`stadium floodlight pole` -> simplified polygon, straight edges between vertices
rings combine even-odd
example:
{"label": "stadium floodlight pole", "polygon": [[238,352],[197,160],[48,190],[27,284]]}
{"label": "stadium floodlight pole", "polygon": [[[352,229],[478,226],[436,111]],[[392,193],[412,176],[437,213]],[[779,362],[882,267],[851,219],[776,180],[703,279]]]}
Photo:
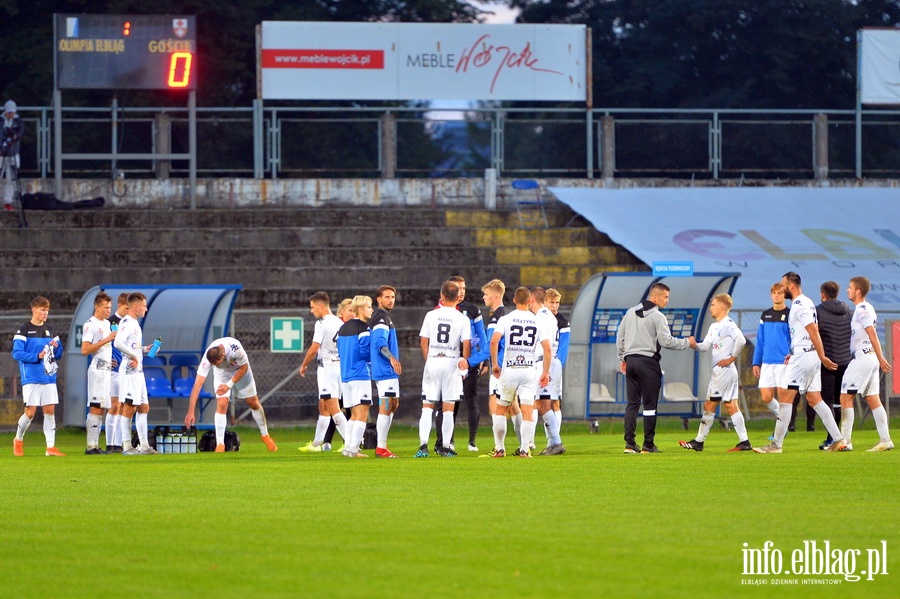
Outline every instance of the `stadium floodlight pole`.
{"label": "stadium floodlight pole", "polygon": [[856,101],[855,124],[855,177],[858,179],[862,178],[862,108],[861,95],[862,39],[862,30],[857,30],[857,63],[856,86]]}

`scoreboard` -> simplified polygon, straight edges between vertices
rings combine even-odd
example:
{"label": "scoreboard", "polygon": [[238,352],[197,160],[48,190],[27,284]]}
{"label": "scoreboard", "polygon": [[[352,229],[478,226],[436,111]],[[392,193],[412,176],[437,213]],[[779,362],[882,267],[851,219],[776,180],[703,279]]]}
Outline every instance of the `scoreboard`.
{"label": "scoreboard", "polygon": [[93,89],[196,90],[196,78],[194,74],[196,45],[196,22],[194,16],[163,15],[112,15],[56,14],[54,24],[57,89]]}

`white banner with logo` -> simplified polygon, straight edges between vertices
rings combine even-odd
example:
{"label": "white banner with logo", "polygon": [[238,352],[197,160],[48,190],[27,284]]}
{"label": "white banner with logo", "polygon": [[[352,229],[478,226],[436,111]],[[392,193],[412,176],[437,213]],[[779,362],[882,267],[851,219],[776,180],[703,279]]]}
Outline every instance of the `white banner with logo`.
{"label": "white banner with logo", "polygon": [[554,195],[649,265],[654,262],[693,261],[695,273],[714,272],[741,273],[734,291],[735,309],[764,309],[770,307],[769,287],[790,270],[801,275],[803,292],[817,304],[820,300],[819,286],[830,279],[839,283],[842,290],[838,298],[847,302],[845,291],[851,277],[864,275],[873,283],[868,298],[878,312],[900,312],[900,188],[669,188],[608,190],[596,189],[551,188]]}
{"label": "white banner with logo", "polygon": [[262,37],[259,69],[263,99],[326,100],[429,100],[436,99],[550,101],[586,101],[586,28],[582,25],[492,25],[470,24],[281,22],[262,22]]}
{"label": "white banner with logo", "polygon": [[865,104],[882,104],[893,105],[900,104],[900,29],[861,29],[860,34],[860,71],[861,101]]}

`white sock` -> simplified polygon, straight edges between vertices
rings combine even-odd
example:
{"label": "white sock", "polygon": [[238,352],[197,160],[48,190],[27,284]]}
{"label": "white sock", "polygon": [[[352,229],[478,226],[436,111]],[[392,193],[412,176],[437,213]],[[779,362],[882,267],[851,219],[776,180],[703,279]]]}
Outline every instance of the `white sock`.
{"label": "white sock", "polygon": [[555,445],[561,441],[555,436],[554,431],[558,429],[556,422],[556,412],[549,410],[541,416],[545,424],[545,429],[548,434],[548,445]]}
{"label": "white sock", "polygon": [[47,445],[48,448],[55,447],[55,443],[56,423],[55,414],[44,414],[43,423],[43,429]]}
{"label": "white sock", "polygon": [[432,423],[433,408],[423,407],[419,423],[419,435],[420,445],[425,445],[427,446],[430,435]]}
{"label": "white sock", "polygon": [[261,436],[265,437],[269,435],[268,431],[266,418],[264,410],[261,404],[260,409],[256,410],[251,409],[251,413],[256,423],[259,428]]}
{"label": "white sock", "polygon": [[505,449],[505,439],[507,432],[507,420],[506,416],[492,415],[492,428],[494,436],[494,446],[495,450],[500,450]]}
{"label": "white sock", "polygon": [[452,409],[451,410],[443,412],[442,425],[442,434],[443,446],[445,449],[449,449],[453,435],[454,429],[454,421]]}
{"label": "white sock", "polygon": [[107,412],[105,419],[105,432],[106,446],[110,447],[116,444],[114,442],[115,436],[115,430],[117,426],[117,422],[118,416]]}
{"label": "white sock", "polygon": [[535,422],[532,420],[523,420],[522,425],[522,439],[520,442],[520,450],[527,452],[529,449],[529,445],[534,438],[535,430]]}
{"label": "white sock", "polygon": [[748,441],[748,435],[746,429],[744,417],[740,411],[738,411],[731,415],[731,419],[734,429],[738,436],[739,442]]}
{"label": "white sock", "polygon": [[120,414],[114,416],[113,425],[113,445],[118,446],[123,446],[123,441],[121,423],[124,417]]}
{"label": "white sock", "polygon": [[119,417],[119,433],[122,445],[124,449],[129,449],[133,448],[131,437],[132,418],[121,415]]}
{"label": "white sock", "polygon": [[216,442],[218,446],[224,444],[224,440],[227,421],[227,414],[215,412],[214,421],[216,436]]}
{"label": "white sock", "polygon": [[346,448],[352,453],[358,453],[359,451],[362,439],[365,429],[365,421],[361,420],[349,420],[349,426],[351,439]]}
{"label": "white sock", "polygon": [[521,413],[512,416],[512,421],[515,434],[517,438],[517,442],[521,445],[522,441],[522,435],[521,428],[523,420]]}
{"label": "white sock", "polygon": [[319,415],[316,425],[315,434],[313,442],[313,446],[319,446],[323,443],[324,437],[331,419],[330,416]]}
{"label": "white sock", "polygon": [[890,443],[891,441],[889,430],[889,424],[886,411],[883,405],[882,405],[871,411],[881,442],[885,442]]}
{"label": "white sock", "polygon": [[814,410],[821,420],[834,441],[840,441],[844,438],[837,426],[832,410],[824,401],[821,401],[814,406]]}
{"label": "white sock", "polygon": [[25,434],[32,422],[32,418],[28,418],[24,413],[18,420],[16,436],[14,437],[18,440],[23,440]]}
{"label": "white sock", "polygon": [[100,429],[102,425],[103,421],[100,415],[89,412],[86,418],[87,446],[88,449],[97,448],[99,444]]}
{"label": "white sock", "polygon": [[778,418],[780,414],[779,409],[779,404],[778,400],[773,398],[773,399],[769,401],[765,406]]}
{"label": "white sock", "polygon": [[391,417],[386,414],[378,414],[376,421],[377,448],[387,449],[387,439],[391,421]]}
{"label": "white sock", "polygon": [[853,407],[841,409],[841,433],[845,439],[849,440],[852,439],[852,433],[855,417],[855,411]]}
{"label": "white sock", "polygon": [[779,447],[781,447],[788,430],[788,427],[792,411],[792,403],[779,403],[779,414],[776,422],[774,434],[774,444]]}
{"label": "white sock", "polygon": [[[345,414],[339,410],[337,413],[331,416],[331,417],[335,424],[336,429],[342,438],[346,446],[346,444],[348,435],[347,430],[347,425],[348,421]],[[323,440],[324,438],[324,432],[323,434]]]}
{"label": "white sock", "polygon": [[554,410],[555,417],[554,424],[554,430],[552,430],[552,435],[555,439],[557,444],[561,443],[561,438],[560,434],[561,430],[562,416],[561,410]]}
{"label": "white sock", "polygon": [[148,414],[146,413],[137,412],[135,416],[135,426],[139,439],[140,447],[146,448],[149,447],[148,436]]}
{"label": "white sock", "polygon": [[715,414],[712,412],[704,411],[701,418],[696,439],[698,442],[704,442],[709,433],[715,418]]}

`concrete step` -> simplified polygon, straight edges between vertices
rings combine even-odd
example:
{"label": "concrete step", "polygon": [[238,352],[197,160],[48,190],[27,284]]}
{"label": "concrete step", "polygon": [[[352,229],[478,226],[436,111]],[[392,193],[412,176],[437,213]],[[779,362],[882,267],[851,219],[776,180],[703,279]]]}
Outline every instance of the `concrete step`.
{"label": "concrete step", "polygon": [[[517,212],[513,210],[499,210],[466,209],[462,210],[446,210],[446,226],[456,227],[505,228],[518,229],[522,228]],[[550,202],[545,211],[550,228],[563,228],[569,226],[585,226],[589,223],[566,206],[557,202]]]}
{"label": "concrete step", "polygon": [[120,250],[124,247],[139,248],[205,248],[210,251],[226,251],[237,257],[243,248],[356,248],[360,247],[379,248],[409,248],[455,246],[474,246],[475,231],[442,227],[397,227],[307,227],[207,228],[199,229],[181,228],[131,229],[126,232],[121,229],[72,228],[54,229],[30,228],[26,230],[0,228],[0,247],[20,250],[86,248]]}
{"label": "concrete step", "polygon": [[206,228],[236,228],[327,227],[365,226],[370,227],[386,226],[441,227],[446,225],[445,210],[433,208],[399,208],[395,207],[371,208],[337,207],[299,208],[232,209],[200,209],[196,210],[178,209],[115,209],[52,211],[28,211],[27,216],[30,228],[127,228],[150,229],[185,228],[189,229]]}
{"label": "concrete step", "polygon": [[168,249],[153,248],[134,252],[121,252],[114,255],[109,249],[80,249],[74,258],[70,253],[41,248],[29,250],[25,259],[22,254],[11,252],[0,252],[0,269],[18,268],[35,271],[50,267],[70,267],[75,259],[79,269],[108,265],[114,261],[117,268],[167,267],[176,269],[200,267],[204,268],[244,266],[279,267],[331,266],[335,267],[358,266],[371,267],[405,265],[409,267],[430,266],[446,263],[464,255],[467,262],[475,264],[492,264],[496,262],[496,250],[491,248],[475,248],[459,246],[444,246],[431,248],[401,247],[380,250],[369,247],[312,249],[298,248],[242,249],[237,252],[211,251],[207,248],[190,248],[176,247]]}
{"label": "concrete step", "polygon": [[531,230],[519,229],[497,228],[479,229],[475,231],[476,243],[479,247],[553,247],[607,245],[608,237],[602,235],[593,228],[583,227],[572,227],[570,228],[536,229]]}
{"label": "concrete step", "polygon": [[585,266],[603,264],[616,264],[619,257],[617,249],[613,246],[599,247],[580,246],[576,247],[500,247],[496,249],[496,259],[499,264],[560,265]]}

